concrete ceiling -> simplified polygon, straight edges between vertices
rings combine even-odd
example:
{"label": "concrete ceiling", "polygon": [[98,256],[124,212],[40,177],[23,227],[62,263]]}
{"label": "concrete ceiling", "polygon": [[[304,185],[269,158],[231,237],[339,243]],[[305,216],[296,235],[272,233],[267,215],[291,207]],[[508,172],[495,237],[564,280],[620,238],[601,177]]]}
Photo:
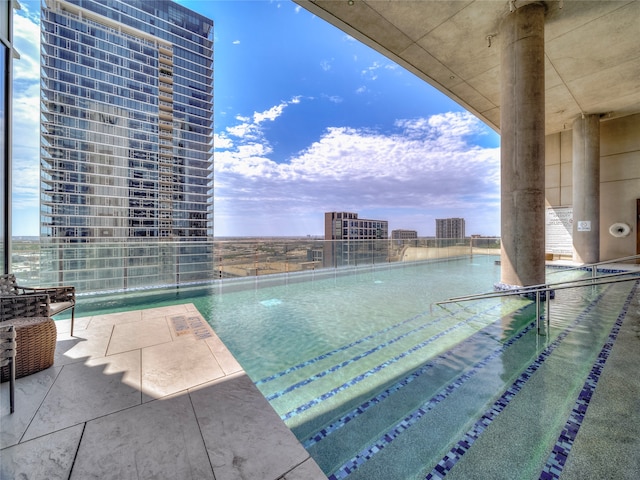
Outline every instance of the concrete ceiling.
{"label": "concrete ceiling", "polygon": [[[530,0],[391,0],[293,0],[298,4],[403,66],[475,114],[498,132],[500,122],[500,23],[513,7],[519,8]],[[546,5],[545,42],[546,135],[571,128],[573,120],[582,114],[602,114],[604,119],[624,116],[640,112],[640,0],[555,0],[542,2]]]}

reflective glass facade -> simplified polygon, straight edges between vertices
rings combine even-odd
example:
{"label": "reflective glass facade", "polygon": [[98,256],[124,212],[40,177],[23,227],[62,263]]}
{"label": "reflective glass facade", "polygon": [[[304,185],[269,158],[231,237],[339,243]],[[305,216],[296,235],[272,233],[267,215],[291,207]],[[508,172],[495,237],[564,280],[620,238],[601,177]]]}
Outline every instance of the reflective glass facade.
{"label": "reflective glass facade", "polygon": [[0,2],[0,142],[0,182],[1,186],[0,201],[0,248],[0,273],[8,273],[10,269],[11,213],[11,104],[12,80],[12,16],[13,2],[5,0]]}
{"label": "reflective glass facade", "polygon": [[95,291],[194,282],[211,279],[213,259],[211,243],[212,196],[208,192],[212,161],[212,91],[213,65],[212,21],[173,2],[136,0],[46,0],[42,5],[41,136],[41,207],[42,281],[73,284],[81,291]]}
{"label": "reflective glass facade", "polygon": [[323,267],[334,267],[355,264],[369,258],[376,258],[379,262],[387,256],[387,247],[386,242],[378,242],[378,240],[386,240],[388,236],[388,220],[379,220],[359,219],[357,213],[347,212],[325,212],[325,240],[335,240],[334,242],[325,242],[323,254]]}

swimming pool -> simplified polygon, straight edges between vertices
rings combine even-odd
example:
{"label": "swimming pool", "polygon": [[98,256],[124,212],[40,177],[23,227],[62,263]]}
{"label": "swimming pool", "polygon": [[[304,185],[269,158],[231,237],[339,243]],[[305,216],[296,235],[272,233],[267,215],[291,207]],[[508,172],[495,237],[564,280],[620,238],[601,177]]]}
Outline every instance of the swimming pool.
{"label": "swimming pool", "polygon": [[[596,367],[610,352],[611,337],[637,297],[634,282],[558,292],[553,304],[551,328],[545,336],[536,336],[534,325],[535,309],[530,302],[516,296],[430,310],[431,303],[448,297],[488,290],[500,277],[493,256],[478,256],[443,262],[365,269],[349,275],[321,275],[306,282],[283,283],[222,293],[215,288],[181,293],[170,298],[157,297],[155,304],[190,301],[198,307],[270,402],[330,478],[371,479],[456,478],[557,478],[564,468],[569,448],[584,417],[585,401],[591,395],[601,370]],[[585,274],[573,271],[554,275],[554,281]]]}

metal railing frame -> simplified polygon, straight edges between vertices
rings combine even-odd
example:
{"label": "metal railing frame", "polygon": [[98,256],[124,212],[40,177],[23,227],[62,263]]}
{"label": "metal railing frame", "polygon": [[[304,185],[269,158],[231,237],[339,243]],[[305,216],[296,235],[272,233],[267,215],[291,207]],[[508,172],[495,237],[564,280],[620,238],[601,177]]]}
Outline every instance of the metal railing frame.
{"label": "metal railing frame", "polygon": [[627,261],[640,259],[640,254],[630,256],[622,257],[616,259],[604,261],[572,267],[563,268],[557,271],[551,272],[550,271],[549,275],[553,275],[558,273],[575,270],[581,270],[591,268],[593,278],[597,277],[597,266],[615,263],[621,263]]}
{"label": "metal railing frame", "polygon": [[[521,296],[525,295],[530,298],[535,294],[536,312],[536,322],[537,334],[540,335],[540,303],[543,292],[545,297],[542,300],[546,301],[546,316],[547,329],[550,324],[550,304],[551,297],[550,292],[557,290],[624,282],[628,281],[639,280],[640,271],[627,271],[597,276],[597,266],[639,259],[640,255],[635,255],[606,261],[566,268],[554,273],[564,272],[574,270],[579,270],[592,269],[592,274],[591,278],[570,280],[553,283],[548,283],[529,286],[500,291],[489,292],[450,298],[450,299],[432,303],[431,306],[462,302],[476,300],[517,295]],[[633,274],[634,278],[617,278],[620,277],[625,277]]]}

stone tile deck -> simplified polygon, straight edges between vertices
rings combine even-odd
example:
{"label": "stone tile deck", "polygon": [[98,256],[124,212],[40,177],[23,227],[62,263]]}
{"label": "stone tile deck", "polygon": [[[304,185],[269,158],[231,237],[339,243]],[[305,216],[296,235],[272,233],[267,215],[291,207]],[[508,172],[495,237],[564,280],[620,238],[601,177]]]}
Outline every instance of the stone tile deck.
{"label": "stone tile deck", "polygon": [[69,320],[57,321],[58,335],[55,363],[50,369],[16,380],[16,413],[9,414],[8,382],[0,386],[0,479],[116,479],[315,480],[327,479],[192,304],[181,305],[75,319],[74,338],[69,335]]}

